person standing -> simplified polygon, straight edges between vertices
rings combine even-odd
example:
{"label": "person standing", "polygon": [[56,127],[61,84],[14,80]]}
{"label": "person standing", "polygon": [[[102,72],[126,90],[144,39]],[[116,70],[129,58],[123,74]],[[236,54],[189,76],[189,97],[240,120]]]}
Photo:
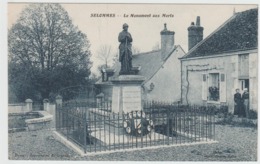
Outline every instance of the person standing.
{"label": "person standing", "polygon": [[249,93],[247,87],[246,89],[245,87],[244,92],[242,95],[243,105],[245,106],[243,106],[245,111],[246,117],[247,118],[249,118]]}
{"label": "person standing", "polygon": [[238,89],[236,89],[236,93],[234,95],[235,108],[234,109],[234,115],[238,115],[238,117],[242,117],[243,115],[243,106],[242,97],[240,93],[240,90]]}
{"label": "person standing", "polygon": [[132,68],[132,52],[131,48],[132,46],[132,42],[133,40],[131,35],[128,31],[128,26],[125,22],[125,24],[123,24],[123,31],[119,33],[118,40],[120,42],[119,49],[119,60],[121,63],[121,67],[120,74],[131,74]]}

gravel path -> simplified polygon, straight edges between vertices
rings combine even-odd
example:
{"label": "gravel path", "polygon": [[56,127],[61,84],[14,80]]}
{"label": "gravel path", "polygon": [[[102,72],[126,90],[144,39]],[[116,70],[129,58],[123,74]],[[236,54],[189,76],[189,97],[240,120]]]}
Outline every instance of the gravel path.
{"label": "gravel path", "polygon": [[216,125],[216,139],[219,143],[175,147],[161,148],[149,150],[142,150],[126,152],[118,152],[114,153],[81,157],[76,153],[65,146],[54,138],[54,134],[50,131],[45,130],[28,132],[23,132],[9,133],[9,159],[16,160],[16,159],[23,160],[90,160],[99,161],[97,160],[108,161],[114,160],[123,161],[257,161],[257,129],[255,128],[236,127],[225,125]]}

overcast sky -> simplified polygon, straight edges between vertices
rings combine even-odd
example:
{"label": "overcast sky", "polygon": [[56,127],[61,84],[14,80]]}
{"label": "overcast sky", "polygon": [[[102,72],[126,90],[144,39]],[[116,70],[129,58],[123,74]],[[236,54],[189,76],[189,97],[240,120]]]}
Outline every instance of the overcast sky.
{"label": "overcast sky", "polygon": [[[133,39],[133,46],[139,48],[141,52],[151,51],[153,46],[160,43],[160,31],[163,30],[164,23],[167,23],[167,29],[175,32],[175,45],[181,45],[185,52],[187,52],[188,46],[188,34],[187,29],[191,22],[196,20],[197,15],[201,17],[201,24],[204,28],[204,38],[206,37],[215,30],[223,23],[232,16],[234,10],[238,12],[257,7],[256,5],[184,5],[162,4],[163,5],[155,4],[84,4],[63,4],[62,5],[68,13],[72,20],[74,25],[78,26],[79,29],[87,35],[91,44],[91,48],[93,65],[92,71],[97,72],[97,66],[104,63],[96,58],[97,51],[101,45],[111,45],[114,53],[116,53],[119,45],[117,38],[120,31],[122,31],[122,27],[123,23],[127,23],[129,26],[129,31],[132,35]],[[8,28],[15,23],[21,12],[27,5],[22,3],[8,3]],[[124,14],[128,15],[133,14],[153,14],[161,16],[158,18],[140,18],[124,17]],[[115,14],[115,17],[107,18],[91,17],[91,14],[100,14],[102,13],[108,13]],[[162,14],[168,14],[175,15],[172,17],[162,18]]]}

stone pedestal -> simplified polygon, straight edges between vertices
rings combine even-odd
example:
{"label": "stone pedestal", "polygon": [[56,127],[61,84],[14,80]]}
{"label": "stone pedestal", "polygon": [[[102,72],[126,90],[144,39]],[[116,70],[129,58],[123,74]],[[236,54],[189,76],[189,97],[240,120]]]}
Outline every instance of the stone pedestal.
{"label": "stone pedestal", "polygon": [[43,106],[44,111],[50,112],[49,109],[49,100],[48,99],[44,99],[43,102],[43,104],[44,108]]}
{"label": "stone pedestal", "polygon": [[141,95],[142,97],[141,88],[142,90],[141,85],[145,79],[143,76],[137,75],[120,75],[120,76],[111,80],[113,84],[112,103],[112,110],[113,112],[122,114],[122,112],[126,112],[124,113],[130,112],[134,110],[140,110],[142,109],[142,105],[141,100],[142,100]]}
{"label": "stone pedestal", "polygon": [[32,103],[34,102],[30,99],[26,99],[25,101],[26,105],[26,112],[29,112],[33,110],[32,107]]}

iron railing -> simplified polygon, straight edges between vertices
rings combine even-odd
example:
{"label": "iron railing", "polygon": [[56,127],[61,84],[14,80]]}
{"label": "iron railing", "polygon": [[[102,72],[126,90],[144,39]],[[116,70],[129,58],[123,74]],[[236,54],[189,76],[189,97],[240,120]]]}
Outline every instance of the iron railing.
{"label": "iron railing", "polygon": [[158,102],[148,102],[143,104],[143,111],[134,111],[126,113],[114,113],[111,109],[111,102],[105,102],[101,104],[90,105],[79,103],[66,103],[56,109],[56,121],[57,131],[59,132],[78,145],[86,153],[93,153],[98,152],[140,148],[168,145],[190,143],[205,141],[211,141],[215,140],[215,123],[214,111],[204,106],[183,106],[174,104]]}

